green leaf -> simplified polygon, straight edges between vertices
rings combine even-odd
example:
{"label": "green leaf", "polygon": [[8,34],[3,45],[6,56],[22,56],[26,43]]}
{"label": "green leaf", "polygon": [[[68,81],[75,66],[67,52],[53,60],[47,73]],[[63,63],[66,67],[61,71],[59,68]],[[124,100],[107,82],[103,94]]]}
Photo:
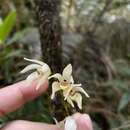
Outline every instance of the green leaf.
{"label": "green leaf", "polygon": [[118,108],[118,110],[119,112],[125,108],[128,104],[130,101],[130,93],[128,92],[127,92],[123,94],[120,101]]}
{"label": "green leaf", "polygon": [[14,10],[10,12],[3,22],[0,27],[0,40],[2,44],[6,39],[13,27],[15,23],[16,19],[16,10],[15,12]]}

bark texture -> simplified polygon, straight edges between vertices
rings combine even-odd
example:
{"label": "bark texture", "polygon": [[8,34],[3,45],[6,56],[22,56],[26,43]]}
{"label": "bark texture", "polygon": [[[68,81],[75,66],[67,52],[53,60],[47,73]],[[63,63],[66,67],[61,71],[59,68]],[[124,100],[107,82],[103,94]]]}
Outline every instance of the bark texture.
{"label": "bark texture", "polygon": [[59,15],[61,2],[60,1],[62,0],[35,0],[36,10],[38,18],[39,24],[39,29],[40,33],[41,43],[42,52],[43,60],[50,65],[54,73],[55,72],[60,72],[62,68],[61,47],[61,30],[60,17]]}

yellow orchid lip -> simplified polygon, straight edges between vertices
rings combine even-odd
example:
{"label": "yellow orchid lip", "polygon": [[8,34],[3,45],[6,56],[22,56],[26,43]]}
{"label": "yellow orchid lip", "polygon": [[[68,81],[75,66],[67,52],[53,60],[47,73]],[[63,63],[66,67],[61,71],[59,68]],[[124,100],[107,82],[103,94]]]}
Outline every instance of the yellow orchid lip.
{"label": "yellow orchid lip", "polygon": [[68,88],[70,86],[66,85],[60,85],[60,88],[63,90]]}

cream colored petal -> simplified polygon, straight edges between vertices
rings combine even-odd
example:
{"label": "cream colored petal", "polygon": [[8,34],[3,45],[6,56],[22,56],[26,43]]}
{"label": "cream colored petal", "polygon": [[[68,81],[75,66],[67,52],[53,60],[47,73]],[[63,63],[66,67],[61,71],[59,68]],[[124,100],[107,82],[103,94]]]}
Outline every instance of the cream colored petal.
{"label": "cream colored petal", "polygon": [[70,99],[68,96],[67,101],[73,108],[74,106],[74,105],[71,99],[71,97]]}
{"label": "cream colored petal", "polygon": [[51,74],[51,71],[49,69],[46,73],[46,74],[48,78]]}
{"label": "cream colored petal", "polygon": [[74,118],[70,116],[66,118],[65,125],[65,129],[63,130],[76,130],[77,128],[76,122]]}
{"label": "cream colored petal", "polygon": [[71,84],[74,84],[74,80],[72,76],[71,77],[71,81],[70,79]]}
{"label": "cream colored petal", "polygon": [[51,99],[54,99],[55,95],[56,92],[60,90],[61,90],[60,86],[58,82],[53,82],[52,85],[52,92]]}
{"label": "cream colored petal", "polygon": [[51,70],[48,70],[46,73],[46,74],[48,78],[51,74]]}
{"label": "cream colored petal", "polygon": [[73,87],[78,87],[82,86],[82,84],[72,84]]}
{"label": "cream colored petal", "polygon": [[45,70],[46,71],[50,70],[50,67],[46,64],[44,64],[41,68]]}
{"label": "cream colored petal", "polygon": [[48,76],[51,75],[51,71],[50,67],[46,64],[45,64],[41,67],[41,71],[42,71],[48,75]]}
{"label": "cream colored petal", "polygon": [[74,88],[70,86],[70,88],[69,86],[67,90],[66,88],[63,92],[64,100],[68,100],[67,99],[70,93],[70,91]]}
{"label": "cream colored petal", "polygon": [[31,70],[40,68],[41,66],[37,64],[32,64],[27,66],[19,73],[25,73]]}
{"label": "cream colored petal", "polygon": [[90,96],[86,93],[88,92],[84,92],[86,91],[82,88],[80,87],[74,87],[75,91],[80,92],[84,94],[85,94],[85,96],[89,98]]}
{"label": "cream colored petal", "polygon": [[78,107],[81,109],[82,109],[82,97],[80,93],[76,93],[72,98],[72,100],[76,102]]}
{"label": "cream colored petal", "polygon": [[61,74],[60,73],[56,73],[56,74],[50,76],[49,79],[54,78],[58,79],[60,81],[64,80],[63,79]]}
{"label": "cream colored petal", "polygon": [[41,75],[46,75],[47,79],[49,79],[47,78],[51,75],[51,71],[50,68],[44,68],[43,66],[38,69],[37,70],[40,74]]}
{"label": "cream colored petal", "polygon": [[24,60],[26,60],[40,65],[43,66],[45,63],[41,61],[33,59],[24,58]]}
{"label": "cream colored petal", "polygon": [[66,80],[71,81],[72,69],[72,65],[70,64],[68,65],[64,68],[62,75],[63,75],[63,76]]}
{"label": "cream colored petal", "polygon": [[39,77],[39,81],[36,87],[36,91],[37,90],[41,87],[42,83],[43,85],[46,80],[47,80],[47,76],[45,75],[43,76],[40,78]]}
{"label": "cream colored petal", "polygon": [[37,72],[34,72],[30,74],[26,79],[26,80],[31,81],[35,80],[39,78],[39,76]]}

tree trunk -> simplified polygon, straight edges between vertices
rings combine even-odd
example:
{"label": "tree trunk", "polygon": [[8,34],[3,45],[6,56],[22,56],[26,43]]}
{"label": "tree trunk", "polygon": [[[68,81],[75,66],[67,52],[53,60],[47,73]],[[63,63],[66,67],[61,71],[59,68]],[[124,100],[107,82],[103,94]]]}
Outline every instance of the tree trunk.
{"label": "tree trunk", "polygon": [[61,30],[60,17],[59,15],[61,2],[60,1],[62,0],[35,0],[37,16],[38,16],[39,24],[40,37],[41,41],[42,55],[45,62],[48,63],[51,67],[53,72],[61,72],[62,66],[61,43]]}

